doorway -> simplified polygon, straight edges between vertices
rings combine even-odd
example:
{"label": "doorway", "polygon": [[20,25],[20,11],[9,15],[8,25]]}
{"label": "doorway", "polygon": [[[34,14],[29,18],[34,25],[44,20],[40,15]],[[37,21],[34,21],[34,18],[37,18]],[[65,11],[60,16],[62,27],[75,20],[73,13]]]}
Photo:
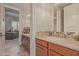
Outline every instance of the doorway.
{"label": "doorway", "polygon": [[10,55],[8,56],[13,55],[17,55],[19,50],[20,45],[19,44],[19,36],[20,38],[19,33],[19,11],[18,10],[7,7],[5,7],[4,10],[5,14],[4,12],[5,16],[4,15],[5,20],[4,18],[5,24],[5,51],[6,49],[5,55]]}

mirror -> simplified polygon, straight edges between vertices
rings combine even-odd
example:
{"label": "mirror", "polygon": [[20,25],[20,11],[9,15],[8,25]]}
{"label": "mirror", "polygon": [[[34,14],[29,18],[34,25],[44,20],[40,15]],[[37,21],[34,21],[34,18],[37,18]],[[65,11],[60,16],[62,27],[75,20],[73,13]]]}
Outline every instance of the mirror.
{"label": "mirror", "polygon": [[64,8],[64,32],[79,32],[79,4],[72,4],[70,5],[69,5],[65,7]]}

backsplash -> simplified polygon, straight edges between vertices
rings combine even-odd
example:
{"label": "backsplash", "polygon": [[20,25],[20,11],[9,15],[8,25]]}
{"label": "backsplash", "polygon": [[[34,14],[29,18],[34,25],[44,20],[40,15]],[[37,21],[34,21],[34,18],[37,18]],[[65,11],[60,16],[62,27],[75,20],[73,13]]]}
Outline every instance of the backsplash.
{"label": "backsplash", "polygon": [[[42,36],[50,36],[63,38],[68,39],[79,41],[79,33],[75,32],[65,32],[67,33],[63,32],[57,32],[45,31],[40,31],[39,33],[38,31],[36,35],[39,36],[39,35]],[[30,27],[24,27],[23,32],[24,33],[29,34],[30,32]]]}
{"label": "backsplash", "polygon": [[68,39],[75,40],[79,41],[79,33],[75,32],[66,32],[68,33],[62,32],[53,32],[47,31],[49,32],[38,32],[37,35],[44,36],[48,36],[59,37]]}
{"label": "backsplash", "polygon": [[64,38],[69,39],[75,40],[79,41],[79,33],[75,32],[66,32],[68,33],[62,32],[54,32],[56,33],[52,33],[52,36]]}

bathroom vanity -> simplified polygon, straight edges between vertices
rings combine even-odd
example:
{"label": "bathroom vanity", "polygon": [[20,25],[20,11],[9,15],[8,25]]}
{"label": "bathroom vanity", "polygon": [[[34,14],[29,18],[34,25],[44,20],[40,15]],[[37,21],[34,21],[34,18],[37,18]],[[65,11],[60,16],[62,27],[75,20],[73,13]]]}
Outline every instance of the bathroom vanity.
{"label": "bathroom vanity", "polygon": [[30,36],[29,38],[28,34],[22,34],[22,45],[27,51],[30,56]]}
{"label": "bathroom vanity", "polygon": [[[79,56],[79,41],[77,41],[69,39],[57,37],[49,36],[36,36],[36,56]],[[29,54],[30,54],[30,38],[28,34],[22,34],[22,45],[25,47]]]}
{"label": "bathroom vanity", "polygon": [[78,45],[79,47],[79,42],[75,41],[73,41],[67,40],[63,38],[51,37],[46,38],[48,37],[38,37],[36,40],[36,55],[39,56],[79,56],[79,49]]}

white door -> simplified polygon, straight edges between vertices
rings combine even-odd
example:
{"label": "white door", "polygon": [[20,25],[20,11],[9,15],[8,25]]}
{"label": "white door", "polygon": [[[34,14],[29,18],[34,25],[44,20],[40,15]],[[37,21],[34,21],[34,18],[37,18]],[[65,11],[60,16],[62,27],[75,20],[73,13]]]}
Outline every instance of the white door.
{"label": "white door", "polygon": [[1,3],[0,5],[0,55],[4,55],[5,51],[5,27],[4,14],[4,7]]}

